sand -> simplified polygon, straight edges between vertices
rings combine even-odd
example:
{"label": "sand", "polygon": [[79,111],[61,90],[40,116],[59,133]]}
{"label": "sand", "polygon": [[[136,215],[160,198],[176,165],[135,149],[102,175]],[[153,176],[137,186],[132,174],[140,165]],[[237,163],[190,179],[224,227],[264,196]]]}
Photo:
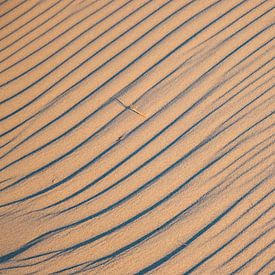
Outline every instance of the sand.
{"label": "sand", "polygon": [[273,63],[274,43],[274,1],[270,0],[85,0],[1,0],[0,7],[0,261],[0,274],[122,274],[271,274],[274,270],[274,153],[274,80]]}

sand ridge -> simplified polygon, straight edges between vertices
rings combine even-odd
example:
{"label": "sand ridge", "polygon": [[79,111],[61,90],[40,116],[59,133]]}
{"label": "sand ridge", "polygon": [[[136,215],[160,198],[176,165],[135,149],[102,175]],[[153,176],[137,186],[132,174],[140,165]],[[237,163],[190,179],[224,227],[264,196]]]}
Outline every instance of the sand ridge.
{"label": "sand ridge", "polygon": [[0,2],[0,264],[1,274],[50,274],[54,273],[121,274],[236,274],[271,274],[274,270],[274,218],[274,178],[274,117],[273,38],[274,30],[273,1],[269,0],[91,0],[83,1],[62,0],[54,1],[22,0],[4,1]]}

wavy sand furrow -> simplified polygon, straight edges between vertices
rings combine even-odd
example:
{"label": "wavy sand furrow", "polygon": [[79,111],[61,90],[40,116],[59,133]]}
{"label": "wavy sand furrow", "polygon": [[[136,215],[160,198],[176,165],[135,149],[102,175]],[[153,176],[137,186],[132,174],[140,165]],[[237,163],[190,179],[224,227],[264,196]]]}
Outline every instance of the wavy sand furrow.
{"label": "wavy sand furrow", "polygon": [[273,48],[273,2],[268,0],[182,0],[135,1],[131,0],[45,1],[28,0],[24,1],[1,1],[0,6],[0,195],[0,270],[5,274],[53,273],[122,274],[191,274],[268,274],[273,272],[274,239],[273,228],[274,199],[273,168],[274,127],[273,118],[274,103]]}

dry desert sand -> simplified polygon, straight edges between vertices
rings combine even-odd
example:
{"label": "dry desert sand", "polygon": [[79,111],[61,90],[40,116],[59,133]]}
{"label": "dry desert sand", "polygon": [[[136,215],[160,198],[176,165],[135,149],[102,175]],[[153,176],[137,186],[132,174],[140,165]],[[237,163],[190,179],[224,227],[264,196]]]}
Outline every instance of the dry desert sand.
{"label": "dry desert sand", "polygon": [[185,274],[271,274],[274,270],[274,118],[274,60],[274,19],[274,0],[22,0],[1,0],[0,7],[0,267],[1,274]]}

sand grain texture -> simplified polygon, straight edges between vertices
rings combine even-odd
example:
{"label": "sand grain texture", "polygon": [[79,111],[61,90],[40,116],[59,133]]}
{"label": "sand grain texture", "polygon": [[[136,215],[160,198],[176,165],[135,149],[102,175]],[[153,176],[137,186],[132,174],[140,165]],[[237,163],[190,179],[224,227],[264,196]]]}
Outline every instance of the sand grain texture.
{"label": "sand grain texture", "polygon": [[274,60],[274,0],[93,0],[1,0],[0,5],[0,274],[124,274],[271,274],[274,270],[274,115]]}

